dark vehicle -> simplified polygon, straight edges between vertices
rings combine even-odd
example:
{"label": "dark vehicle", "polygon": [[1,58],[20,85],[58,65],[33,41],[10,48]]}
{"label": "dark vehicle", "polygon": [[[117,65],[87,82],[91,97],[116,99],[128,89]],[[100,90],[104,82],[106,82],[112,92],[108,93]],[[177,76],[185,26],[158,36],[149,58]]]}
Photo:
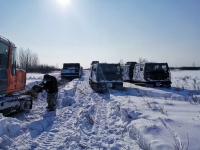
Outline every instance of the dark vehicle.
{"label": "dark vehicle", "polygon": [[80,67],[80,63],[65,63],[64,62],[63,67],[61,71],[61,78],[64,79],[69,79],[80,78],[82,75],[83,70],[81,66]]}
{"label": "dark vehicle", "polygon": [[90,72],[89,83],[92,88],[97,92],[106,92],[109,88],[122,89],[123,89],[123,85],[122,74],[120,66],[120,64],[114,64],[100,63],[97,61],[95,61],[91,63]]}
{"label": "dark vehicle", "polygon": [[133,81],[137,83],[143,83],[147,86],[154,87],[154,86],[161,87],[159,86],[167,87],[171,87],[171,76],[168,65],[167,63],[145,63],[143,64],[136,64],[134,68],[133,75]]}
{"label": "dark vehicle", "polygon": [[25,70],[19,69],[16,68],[16,48],[14,43],[13,43],[9,40],[1,36],[0,37],[0,113],[3,113],[3,115],[7,115],[14,112],[32,108],[32,99],[30,95],[13,95],[13,93],[22,91],[25,89],[26,83],[26,74]]}
{"label": "dark vehicle", "polygon": [[124,65],[121,65],[122,73],[123,77],[122,75],[123,81],[127,81],[131,82],[133,78],[133,71],[135,64],[138,64],[135,62],[128,62]]}

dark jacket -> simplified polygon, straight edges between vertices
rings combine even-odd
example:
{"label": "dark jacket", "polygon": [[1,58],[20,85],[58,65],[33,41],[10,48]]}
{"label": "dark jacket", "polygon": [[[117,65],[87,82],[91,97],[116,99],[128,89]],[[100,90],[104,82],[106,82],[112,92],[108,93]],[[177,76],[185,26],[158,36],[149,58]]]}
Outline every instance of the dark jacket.
{"label": "dark jacket", "polygon": [[[44,90],[45,90],[50,94],[58,92],[57,79],[53,76],[48,75],[44,75],[44,78],[42,83],[40,84],[42,85]],[[46,80],[46,84],[45,82]]]}

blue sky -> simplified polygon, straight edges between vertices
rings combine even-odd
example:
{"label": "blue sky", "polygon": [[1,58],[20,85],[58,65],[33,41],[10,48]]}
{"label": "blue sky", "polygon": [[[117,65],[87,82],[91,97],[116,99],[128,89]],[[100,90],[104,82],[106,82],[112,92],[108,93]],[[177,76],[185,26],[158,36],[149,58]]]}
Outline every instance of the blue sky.
{"label": "blue sky", "polygon": [[100,62],[117,63],[121,60],[125,61],[137,61],[142,58],[155,62],[168,62],[169,66],[192,66],[194,64],[200,67],[200,1],[198,0],[118,0],[68,0],[69,2],[66,6],[62,5],[56,0],[0,0],[0,35],[12,40],[18,48],[22,47],[26,49],[29,48],[32,52],[37,53],[42,64],[56,65],[61,68],[63,63],[74,62],[80,62],[83,67],[88,68],[92,60],[99,60]]}

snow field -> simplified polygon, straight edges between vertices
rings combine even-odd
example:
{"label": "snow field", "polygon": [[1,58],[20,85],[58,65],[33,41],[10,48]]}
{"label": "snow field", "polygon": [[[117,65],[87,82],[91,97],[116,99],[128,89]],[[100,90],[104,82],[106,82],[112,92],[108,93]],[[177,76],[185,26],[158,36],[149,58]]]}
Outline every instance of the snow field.
{"label": "snow field", "polygon": [[[191,73],[179,71],[172,72],[172,80],[173,84],[171,89],[163,88],[149,88],[135,85],[130,83],[124,82],[124,91],[110,90],[108,93],[102,94],[95,93],[90,87],[88,83],[89,71],[84,71],[84,76],[80,79],[76,79],[59,88],[58,103],[56,112],[50,112],[46,111],[46,92],[38,94],[38,98],[34,103],[33,108],[30,112],[26,112],[14,115],[13,118],[9,117],[0,116],[0,124],[2,128],[0,128],[0,149],[62,149],[79,150],[86,149],[119,150],[123,149],[134,150],[146,149],[159,150],[166,150],[179,148],[184,150],[189,149],[200,149],[199,139],[200,123],[200,116],[199,103],[200,91],[192,85],[196,79],[196,87],[199,87],[199,78],[197,72]],[[33,74],[31,78],[27,78],[27,88],[40,83],[43,78],[37,77],[35,79]],[[181,87],[179,83],[183,84],[187,82],[187,86]],[[54,75],[59,79],[59,74]]]}

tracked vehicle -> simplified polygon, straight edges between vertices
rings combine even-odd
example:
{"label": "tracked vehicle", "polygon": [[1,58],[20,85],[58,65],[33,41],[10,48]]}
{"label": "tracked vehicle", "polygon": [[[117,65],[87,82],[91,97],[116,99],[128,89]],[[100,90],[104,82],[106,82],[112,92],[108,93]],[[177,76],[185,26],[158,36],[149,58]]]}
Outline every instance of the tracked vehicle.
{"label": "tracked vehicle", "polygon": [[3,115],[7,115],[11,113],[16,111],[20,111],[26,109],[31,109],[32,107],[32,99],[30,95],[24,95],[16,94],[16,92],[19,92],[25,89],[26,83],[26,73],[24,70],[18,69],[16,67],[16,45],[4,37],[0,36],[0,113],[3,113]]}
{"label": "tracked vehicle", "polygon": [[135,62],[128,62],[124,65],[121,65],[122,73],[122,77],[124,82],[125,81],[132,82],[133,76],[133,71],[135,64],[138,64]]}
{"label": "tracked vehicle", "polygon": [[154,86],[161,87],[171,87],[171,76],[169,68],[167,63],[144,63],[140,64],[135,64],[135,66],[133,72],[133,82],[138,83],[142,83],[146,85],[144,86],[156,87]]}
{"label": "tracked vehicle", "polygon": [[102,93],[108,91],[109,88],[119,89],[122,90],[123,88],[122,72],[121,71],[120,64],[116,64],[100,63],[97,61],[95,61],[91,63],[90,72],[89,82],[90,86],[94,89],[94,91]]}

